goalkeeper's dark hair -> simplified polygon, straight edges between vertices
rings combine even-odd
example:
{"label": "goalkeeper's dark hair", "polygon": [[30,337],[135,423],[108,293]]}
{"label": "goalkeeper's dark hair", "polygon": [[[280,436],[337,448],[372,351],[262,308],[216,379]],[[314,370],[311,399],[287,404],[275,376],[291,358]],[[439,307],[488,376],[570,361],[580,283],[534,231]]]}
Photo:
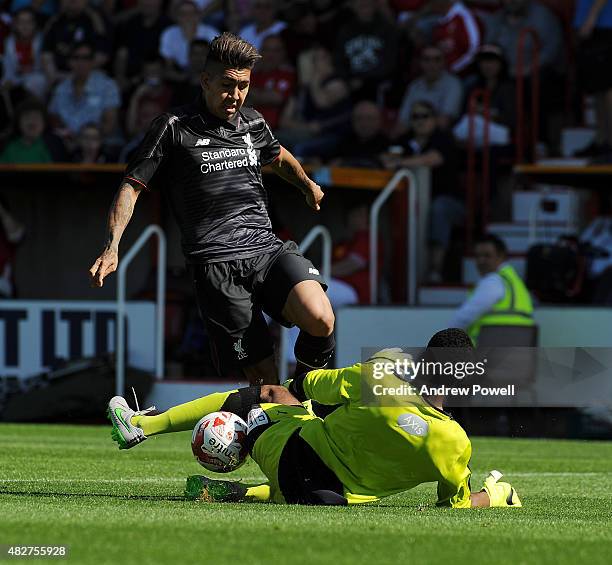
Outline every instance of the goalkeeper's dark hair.
{"label": "goalkeeper's dark hair", "polygon": [[440,385],[451,386],[456,385],[457,381],[452,374],[433,369],[433,367],[440,367],[450,363],[454,364],[471,362],[475,361],[475,351],[471,340],[467,333],[462,329],[458,328],[448,328],[438,332],[431,337],[420,359],[434,370],[419,378],[420,384],[426,384],[432,386],[436,386]]}
{"label": "goalkeeper's dark hair", "polygon": [[213,74],[222,68],[247,69],[252,69],[255,64],[261,57],[257,50],[253,45],[239,37],[229,32],[224,32],[210,43],[209,50],[203,71]]}
{"label": "goalkeeper's dark hair", "polygon": [[461,348],[472,349],[473,347],[471,339],[463,329],[457,328],[448,328],[438,332],[432,336],[428,343],[427,348]]}

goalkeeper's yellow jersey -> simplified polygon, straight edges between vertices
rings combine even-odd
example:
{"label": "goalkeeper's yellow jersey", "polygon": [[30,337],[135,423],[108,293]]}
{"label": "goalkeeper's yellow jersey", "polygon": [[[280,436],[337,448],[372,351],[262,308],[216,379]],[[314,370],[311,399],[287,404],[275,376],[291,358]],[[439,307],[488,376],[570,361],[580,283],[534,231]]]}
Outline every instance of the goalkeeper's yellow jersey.
{"label": "goalkeeper's yellow jersey", "polygon": [[303,421],[300,434],[344,485],[346,497],[350,503],[368,502],[412,488],[424,482],[438,482],[438,506],[470,507],[470,470],[468,466],[471,455],[471,443],[462,427],[447,414],[435,408],[415,394],[397,394],[376,398],[371,397],[371,386],[400,387],[406,383],[393,375],[387,375],[381,380],[372,380],[372,364],[357,364],[349,368],[311,371],[304,377],[303,388],[306,396],[321,403],[342,405],[323,420],[316,418]]}

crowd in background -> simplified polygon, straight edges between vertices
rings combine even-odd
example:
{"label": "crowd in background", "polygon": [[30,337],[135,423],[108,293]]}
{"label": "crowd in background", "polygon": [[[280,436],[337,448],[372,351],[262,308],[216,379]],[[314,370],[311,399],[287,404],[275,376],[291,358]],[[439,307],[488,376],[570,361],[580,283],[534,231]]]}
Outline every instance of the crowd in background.
{"label": "crowd in background", "polygon": [[[208,43],[223,30],[231,30],[254,44],[264,57],[254,70],[249,99],[264,115],[282,142],[301,158],[372,167],[395,166],[402,155],[432,165],[432,148],[446,158],[438,144],[450,149],[449,136],[465,142],[467,132],[465,117],[467,100],[474,89],[487,88],[491,94],[491,114],[495,130],[493,138],[498,145],[510,144],[516,123],[515,82],[518,73],[531,74],[530,55],[522,66],[517,60],[517,46],[521,28],[533,27],[538,35],[542,95],[546,102],[546,122],[542,137],[553,151],[559,147],[553,117],[562,115],[563,73],[568,57],[568,43],[561,14],[538,0],[493,0],[473,2],[442,0],[297,0],[280,2],[273,0],[5,0],[0,3],[0,47],[2,58],[2,84],[0,102],[0,162],[43,162],[50,161],[103,162],[127,160],[155,115],[191,101],[199,94],[199,74],[206,57]],[[529,55],[531,36],[524,47]],[[429,120],[430,127],[417,123]]]}
{"label": "crowd in background", "polygon": [[[282,144],[304,162],[387,169],[422,165],[432,168],[431,250],[430,282],[438,282],[454,226],[463,224],[465,213],[461,155],[471,131],[476,145],[482,144],[485,112],[491,120],[488,137],[497,159],[513,161],[517,126],[517,79],[524,79],[525,101],[530,103],[534,74],[534,47],[538,51],[541,113],[531,116],[529,103],[522,118],[530,130],[538,120],[541,144],[551,155],[558,152],[572,84],[596,96],[598,135],[585,153],[608,159],[612,154],[612,74],[600,71],[612,64],[612,1],[595,15],[592,8],[595,1],[558,2],[541,0],[286,0],[0,0],[0,43],[2,67],[0,94],[0,163],[39,163],[50,162],[103,163],[128,161],[156,115],[195,100],[201,91],[199,76],[206,59],[209,41],[227,29],[254,43],[264,57],[253,70],[248,103],[262,112]],[[467,116],[472,92],[488,92],[488,108],[481,98],[474,98],[472,129]],[[580,67],[580,80],[571,82],[567,71],[574,60],[591,62]],[[525,27],[535,32],[524,38],[523,58],[518,48]]]}

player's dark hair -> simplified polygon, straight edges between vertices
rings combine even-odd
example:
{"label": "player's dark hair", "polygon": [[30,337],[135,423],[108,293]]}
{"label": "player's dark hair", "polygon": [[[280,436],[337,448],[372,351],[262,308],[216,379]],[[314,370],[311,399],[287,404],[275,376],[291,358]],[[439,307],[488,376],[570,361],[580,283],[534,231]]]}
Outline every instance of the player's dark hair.
{"label": "player's dark hair", "polygon": [[205,64],[204,71],[213,74],[220,67],[238,69],[252,69],[255,64],[261,57],[257,50],[252,44],[229,32],[225,32],[214,39],[210,44],[209,50]]}
{"label": "player's dark hair", "polygon": [[463,348],[472,349],[473,347],[471,339],[463,329],[457,328],[448,328],[438,332],[432,336],[427,345],[428,348]]}
{"label": "player's dark hair", "polygon": [[495,248],[498,254],[502,256],[507,256],[507,248],[503,240],[495,234],[490,233],[479,237],[475,240],[475,245],[482,244],[492,244]]}
{"label": "player's dark hair", "polygon": [[458,384],[453,372],[449,372],[444,368],[450,363],[454,365],[475,361],[474,348],[471,339],[463,329],[457,328],[448,328],[435,333],[429,341],[421,359],[429,369],[419,380],[420,383],[432,386],[452,386]]}

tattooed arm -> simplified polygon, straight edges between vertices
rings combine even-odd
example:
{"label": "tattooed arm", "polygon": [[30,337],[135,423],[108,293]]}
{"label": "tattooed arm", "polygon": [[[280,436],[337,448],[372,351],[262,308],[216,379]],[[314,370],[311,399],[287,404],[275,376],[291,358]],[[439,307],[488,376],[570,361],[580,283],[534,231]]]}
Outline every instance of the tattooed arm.
{"label": "tattooed arm", "polygon": [[110,209],[108,219],[108,231],[107,240],[103,250],[92,266],[89,271],[92,286],[102,287],[104,278],[109,274],[115,271],[118,265],[118,249],[120,240],[125,229],[131,218],[135,204],[141,190],[138,185],[134,185],[124,182],[117,192]]}
{"label": "tattooed arm", "polygon": [[281,146],[281,150],[278,157],[271,165],[275,173],[288,182],[299,188],[304,195],[309,206],[317,211],[320,210],[320,203],[324,195],[319,185],[310,179],[300,164],[288,150]]}

